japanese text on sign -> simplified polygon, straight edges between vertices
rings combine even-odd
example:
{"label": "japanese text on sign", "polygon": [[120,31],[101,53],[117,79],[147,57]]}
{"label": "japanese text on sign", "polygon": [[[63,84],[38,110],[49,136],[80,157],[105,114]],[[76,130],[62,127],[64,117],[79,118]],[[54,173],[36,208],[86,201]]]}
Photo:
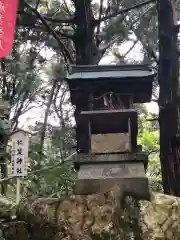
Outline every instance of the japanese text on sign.
{"label": "japanese text on sign", "polygon": [[11,160],[12,164],[12,171],[13,175],[18,177],[26,176],[27,174],[27,167],[28,149],[28,137],[27,135],[20,132],[13,136],[12,143],[12,156]]}

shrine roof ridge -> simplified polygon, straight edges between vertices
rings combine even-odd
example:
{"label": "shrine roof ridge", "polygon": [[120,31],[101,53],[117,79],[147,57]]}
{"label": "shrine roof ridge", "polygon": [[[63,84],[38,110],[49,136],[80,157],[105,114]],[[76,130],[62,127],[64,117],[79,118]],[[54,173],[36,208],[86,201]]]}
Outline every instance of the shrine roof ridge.
{"label": "shrine roof ridge", "polygon": [[156,75],[156,71],[155,73],[150,66],[150,64],[125,64],[121,65],[72,65],[71,64],[69,73],[66,78],[67,79],[81,79],[110,78],[117,78],[136,77],[145,77],[152,76],[152,77]]}
{"label": "shrine roof ridge", "polygon": [[70,71],[73,75],[73,73],[86,72],[96,72],[117,71],[132,71],[136,70],[143,71],[152,71],[152,69],[148,63],[143,63],[145,64],[128,64],[110,65],[71,65],[71,71]]}

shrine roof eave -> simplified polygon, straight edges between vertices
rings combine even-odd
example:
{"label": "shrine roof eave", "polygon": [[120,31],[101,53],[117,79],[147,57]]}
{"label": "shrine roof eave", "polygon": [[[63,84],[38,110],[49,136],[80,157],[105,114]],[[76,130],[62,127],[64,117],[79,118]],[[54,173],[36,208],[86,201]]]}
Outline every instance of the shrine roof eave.
{"label": "shrine roof eave", "polygon": [[111,65],[89,66],[72,66],[72,72],[67,75],[66,79],[67,81],[72,80],[86,80],[109,79],[107,78],[115,79],[136,78],[134,79],[141,78],[151,78],[153,79],[157,74],[156,72],[152,71],[147,64],[142,65],[138,64],[140,65]]}
{"label": "shrine roof eave", "polygon": [[66,77],[67,81],[70,80],[90,80],[111,79],[123,79],[130,78],[139,79],[150,78],[154,79],[157,74],[145,71],[118,71],[114,72],[108,71],[106,72],[92,72],[80,73],[76,73],[69,75]]}

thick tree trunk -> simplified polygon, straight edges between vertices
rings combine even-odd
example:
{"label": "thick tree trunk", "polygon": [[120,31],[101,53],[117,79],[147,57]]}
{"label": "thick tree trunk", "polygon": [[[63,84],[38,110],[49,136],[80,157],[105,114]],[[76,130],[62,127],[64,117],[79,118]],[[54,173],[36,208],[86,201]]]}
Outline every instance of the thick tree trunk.
{"label": "thick tree trunk", "polygon": [[[94,25],[94,18],[92,10],[91,1],[92,0],[84,0],[82,1],[74,1],[76,11],[75,12],[75,16],[76,26],[75,33],[73,39],[76,51],[76,65],[92,65],[97,64],[97,63],[99,59],[99,52],[95,42],[94,31],[95,26]],[[88,150],[88,146],[84,146],[87,141],[86,139],[88,138],[89,130],[86,125],[83,125],[83,124],[80,117],[80,113],[81,109],[79,109],[77,105],[76,107],[75,114],[74,114],[76,122],[76,127],[79,131],[76,131],[76,137],[78,144],[79,142],[80,149],[78,146],[77,151],[83,152],[87,152]],[[88,109],[88,97],[88,93],[81,95],[81,102],[84,102],[84,106],[83,109],[86,110]]]}
{"label": "thick tree trunk", "polygon": [[74,38],[74,42],[76,50],[76,64],[79,65],[85,65],[96,64],[98,52],[98,49],[95,43],[94,32],[94,18],[91,5],[91,0],[84,0],[82,5],[82,1],[75,1],[76,15],[75,13],[76,23],[76,28]]}
{"label": "thick tree trunk", "polygon": [[177,26],[176,26],[174,13],[175,13],[172,2],[169,0],[160,0],[158,3],[159,31],[159,77],[160,93],[159,102],[160,112],[159,116],[160,130],[160,158],[161,162],[162,176],[164,192],[171,195],[180,196],[180,190],[179,186],[180,178],[180,155],[178,154],[180,145],[179,142],[179,125],[178,121],[179,117],[179,92],[179,63],[177,47]]}

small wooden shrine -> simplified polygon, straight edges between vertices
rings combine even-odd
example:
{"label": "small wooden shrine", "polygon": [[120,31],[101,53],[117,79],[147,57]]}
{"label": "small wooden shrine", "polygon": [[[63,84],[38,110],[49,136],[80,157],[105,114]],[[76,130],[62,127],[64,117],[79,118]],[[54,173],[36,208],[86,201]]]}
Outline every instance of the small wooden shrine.
{"label": "small wooden shrine", "polygon": [[103,193],[118,183],[123,189],[125,194],[131,195],[140,199],[149,199],[148,180],[145,175],[145,171],[148,161],[148,155],[140,150],[140,146],[137,146],[138,123],[137,114],[134,103],[145,103],[151,101],[152,89],[152,84],[156,74],[151,69],[147,63],[143,65],[127,65],[71,66],[71,70],[66,79],[69,86],[72,104],[76,106],[75,114],[76,126],[77,152],[77,156],[75,160],[75,167],[78,172],[78,179],[75,185],[75,194],[89,194],[99,192]]}

